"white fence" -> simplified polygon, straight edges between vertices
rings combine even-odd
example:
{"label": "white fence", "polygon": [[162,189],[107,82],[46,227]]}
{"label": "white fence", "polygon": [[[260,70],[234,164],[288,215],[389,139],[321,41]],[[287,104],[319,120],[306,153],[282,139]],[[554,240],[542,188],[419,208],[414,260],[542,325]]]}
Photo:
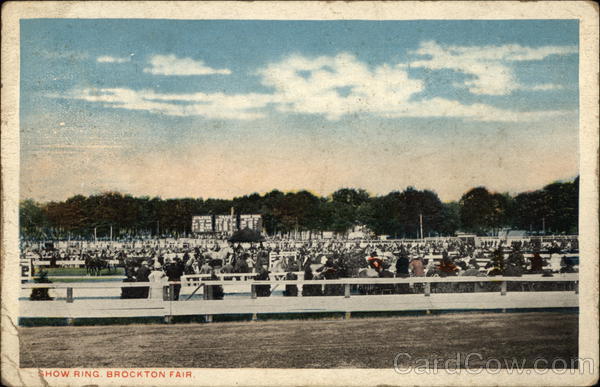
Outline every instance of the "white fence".
{"label": "white fence", "polygon": [[[79,283],[21,284],[22,289],[47,288],[66,292],[65,300],[41,301],[20,300],[20,317],[53,318],[103,318],[126,317],[164,317],[168,322],[172,316],[187,315],[205,315],[210,322],[212,315],[229,314],[250,314],[293,313],[345,312],[348,317],[351,312],[452,310],[471,310],[578,307],[577,274],[565,274],[552,277],[532,275],[521,277],[445,277],[377,278],[351,278],[335,280],[305,280],[233,281],[227,280],[207,281],[201,280],[196,288],[213,289],[208,285],[235,286],[247,286],[250,296],[226,298],[219,300],[210,299],[210,291],[205,292],[205,299],[172,300],[173,286],[180,284],[192,287],[192,282],[150,283]],[[159,286],[163,288],[163,299],[77,299],[78,291],[86,289],[120,289],[130,287],[146,287]],[[256,289],[260,285],[273,287],[289,285],[297,286],[300,294],[304,285],[340,285],[344,291],[343,295],[336,296],[258,297]],[[422,284],[423,294],[409,294],[351,295],[353,285],[372,285]],[[442,293],[431,292],[431,283],[483,283],[500,283],[500,292]],[[570,290],[548,291],[532,291],[535,286],[529,286],[529,291],[507,291],[510,282],[533,285],[546,282],[575,283],[575,287]]]}

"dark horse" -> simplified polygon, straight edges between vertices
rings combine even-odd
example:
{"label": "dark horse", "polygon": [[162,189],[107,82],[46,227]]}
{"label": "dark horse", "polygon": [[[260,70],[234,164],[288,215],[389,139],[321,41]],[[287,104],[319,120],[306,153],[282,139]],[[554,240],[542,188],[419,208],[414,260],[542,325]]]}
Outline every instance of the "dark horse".
{"label": "dark horse", "polygon": [[88,254],[84,254],[84,260],[87,274],[94,276],[100,276],[103,269],[109,269],[110,271],[110,266],[108,260],[102,257],[98,256],[92,256]]}

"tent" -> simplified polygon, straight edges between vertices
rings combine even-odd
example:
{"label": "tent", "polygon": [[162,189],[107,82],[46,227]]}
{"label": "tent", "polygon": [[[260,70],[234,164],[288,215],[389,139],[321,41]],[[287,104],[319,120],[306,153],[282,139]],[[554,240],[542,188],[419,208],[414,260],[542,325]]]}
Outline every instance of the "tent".
{"label": "tent", "polygon": [[259,242],[264,241],[264,237],[261,236],[259,232],[248,228],[243,229],[235,232],[228,240],[230,242]]}

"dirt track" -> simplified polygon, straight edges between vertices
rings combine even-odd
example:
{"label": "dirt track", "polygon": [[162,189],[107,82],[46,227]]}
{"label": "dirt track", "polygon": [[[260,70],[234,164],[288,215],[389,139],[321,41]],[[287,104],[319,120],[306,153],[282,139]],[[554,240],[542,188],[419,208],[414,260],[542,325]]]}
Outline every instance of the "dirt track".
{"label": "dirt track", "polygon": [[[526,359],[530,366],[538,356],[550,360],[560,358],[568,360],[577,356],[578,315],[573,314],[535,312],[529,313],[450,314],[426,316],[337,320],[317,320],[165,325],[130,325],[83,327],[49,327],[21,328],[21,367],[55,368],[60,367],[206,367],[233,368],[239,367],[280,368],[321,368],[328,367],[377,368],[391,368],[397,352],[409,353],[413,358],[448,359],[474,352],[481,354],[483,358],[514,359]],[[403,363],[415,365],[414,360]]]}

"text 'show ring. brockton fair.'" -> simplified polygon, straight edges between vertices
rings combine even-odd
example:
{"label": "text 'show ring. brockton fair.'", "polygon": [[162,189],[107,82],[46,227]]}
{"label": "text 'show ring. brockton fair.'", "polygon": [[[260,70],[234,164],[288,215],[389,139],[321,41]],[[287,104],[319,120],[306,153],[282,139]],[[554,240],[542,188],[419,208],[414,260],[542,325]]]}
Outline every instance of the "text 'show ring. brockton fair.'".
{"label": "text 'show ring. brockton fair.'", "polygon": [[545,3],[427,2],[272,2],[167,3],[83,2],[12,3],[3,8],[2,214],[2,383],[10,386],[58,385],[592,385],[598,376],[597,281],[598,268],[597,121],[597,82],[589,78],[597,71],[597,10],[586,2]]}

